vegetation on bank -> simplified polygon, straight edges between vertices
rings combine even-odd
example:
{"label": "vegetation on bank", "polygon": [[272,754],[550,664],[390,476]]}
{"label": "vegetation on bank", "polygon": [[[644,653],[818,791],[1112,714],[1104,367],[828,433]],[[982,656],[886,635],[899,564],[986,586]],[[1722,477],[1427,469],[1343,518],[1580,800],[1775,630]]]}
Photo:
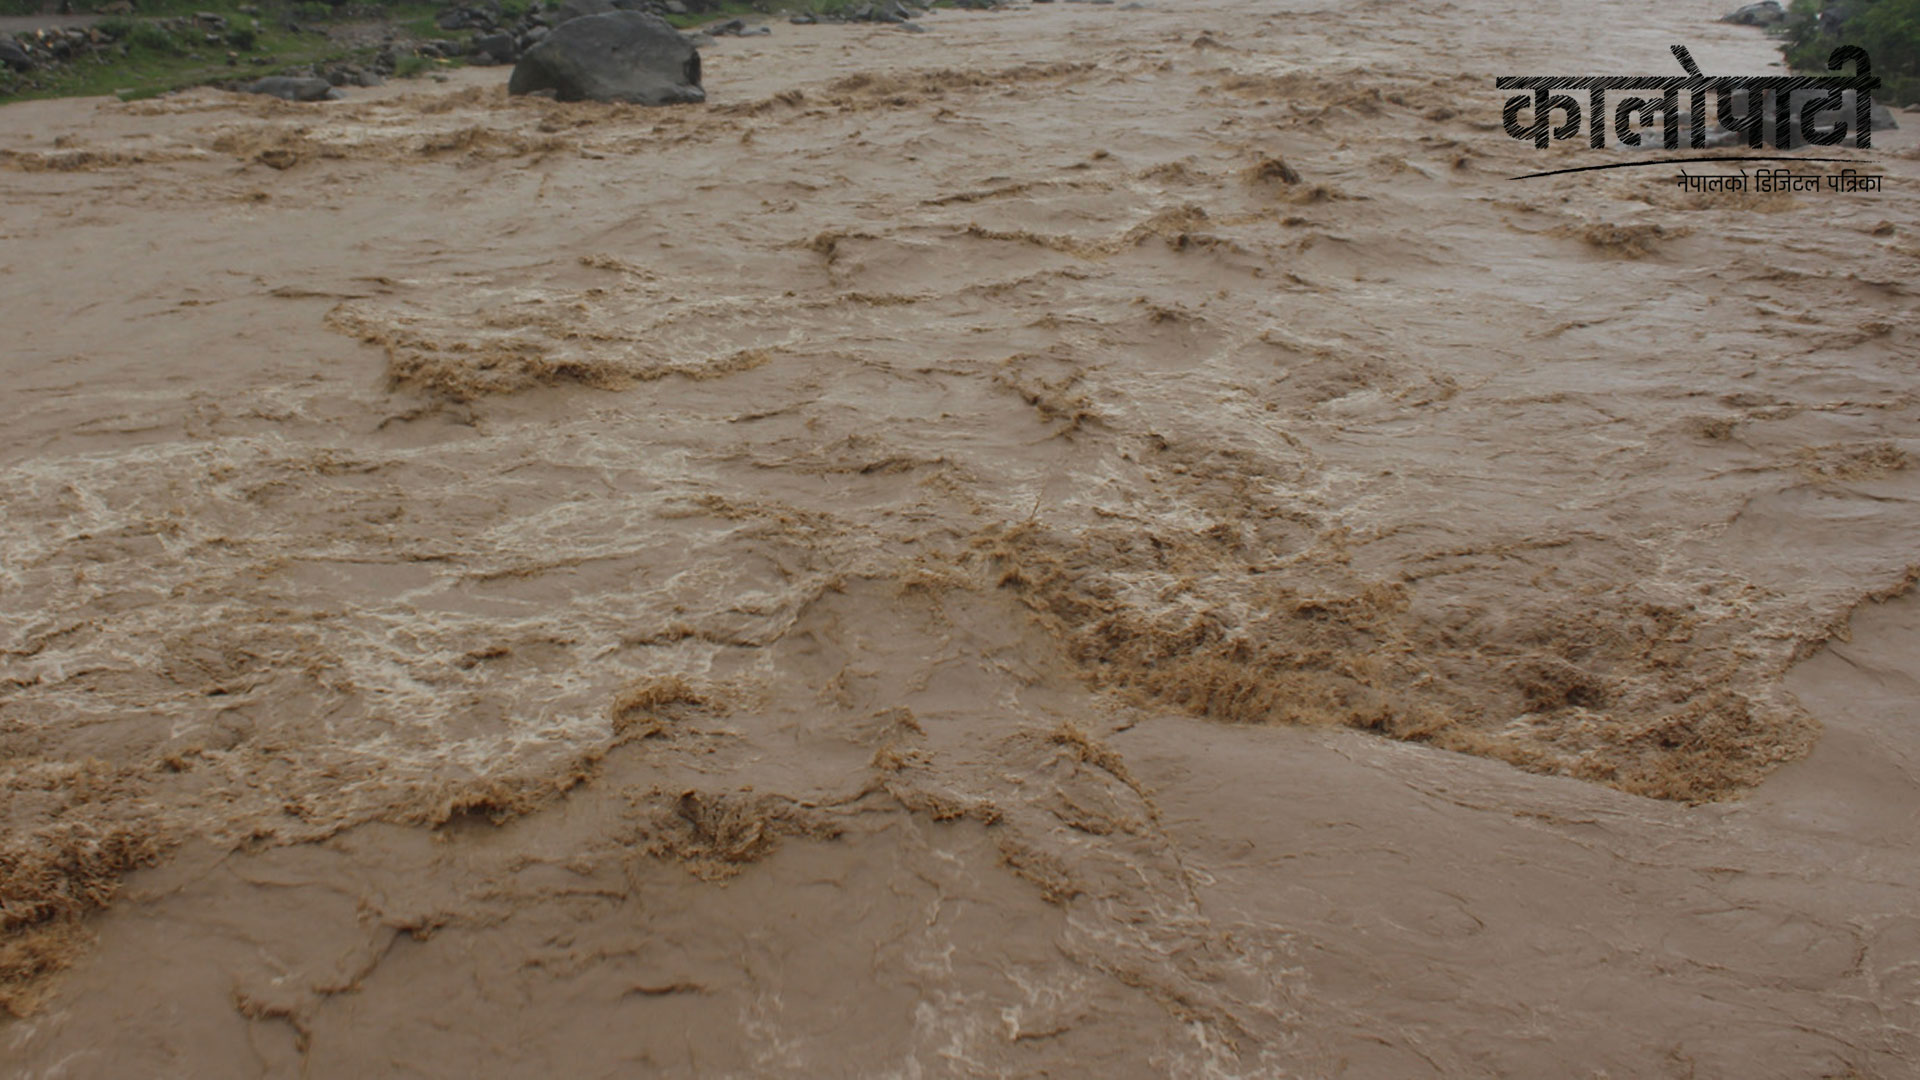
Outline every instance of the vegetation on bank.
{"label": "vegetation on bank", "polygon": [[[420,1],[382,6],[376,11],[308,2],[251,4],[235,0],[141,0],[138,14],[112,13],[91,21],[86,42],[76,43],[63,62],[26,71],[0,71],[0,100],[117,94],[128,101],[190,86],[295,73],[338,62],[368,63],[379,50],[379,43],[341,40],[328,32],[332,25],[371,18],[389,22],[397,35],[422,39],[460,37],[437,30],[433,23],[438,8]],[[35,0],[0,0],[0,7],[17,14],[20,7],[37,7]],[[434,61],[420,61],[426,67],[438,66]],[[119,7],[102,1],[99,8]]]}
{"label": "vegetation on bank", "polygon": [[[306,0],[67,0],[68,14],[99,15],[66,61],[17,72],[0,63],[0,101],[115,94],[128,101],[191,86],[313,72],[342,62],[370,66],[383,47],[378,40],[389,29],[400,41],[454,41],[463,55],[475,32],[441,30],[435,19],[458,0],[381,0],[334,3]],[[689,13],[666,16],[675,25],[686,29],[721,18],[774,14],[775,6],[767,0],[681,0]],[[414,77],[463,64],[465,59],[410,54],[394,63],[393,77]],[[0,15],[56,15],[61,0],[0,0]],[[779,8],[827,14],[855,4],[858,0],[797,0]],[[529,9],[529,0],[499,0],[501,21],[513,22]]]}
{"label": "vegetation on bank", "polygon": [[1774,29],[1782,38],[1786,61],[1793,70],[1826,75],[1828,58],[1832,50],[1844,44],[1863,47],[1872,59],[1874,72],[1885,85],[1874,97],[1894,106],[1920,104],[1920,0],[1792,0],[1786,19]]}

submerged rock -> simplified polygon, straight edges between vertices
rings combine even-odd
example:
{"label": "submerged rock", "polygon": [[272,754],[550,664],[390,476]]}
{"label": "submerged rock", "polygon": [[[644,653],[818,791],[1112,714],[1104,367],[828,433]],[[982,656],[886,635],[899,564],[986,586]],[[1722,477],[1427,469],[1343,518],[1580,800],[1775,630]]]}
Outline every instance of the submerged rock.
{"label": "submerged rock", "polygon": [[[1829,133],[1844,124],[1844,135],[1831,147],[1848,150],[1854,146],[1857,98],[1855,90],[1842,91],[1840,108],[1805,112],[1809,105],[1826,103],[1828,91],[1803,89],[1791,91],[1789,128],[1783,132],[1777,125],[1777,94],[1771,90],[1763,93],[1757,103],[1750,102],[1747,91],[1735,90],[1729,97],[1733,117],[1752,116],[1756,107],[1762,119],[1760,146],[1798,150],[1821,147],[1808,139],[1799,122],[1804,115],[1811,115],[1814,133]],[[1722,127],[1714,97],[1708,96],[1704,128],[1704,147],[1709,148],[1752,146],[1747,135]],[[1656,118],[1635,129],[1641,141],[1637,147],[1622,145],[1624,149],[1664,150],[1664,127]],[[1870,121],[1872,132],[1896,130],[1899,126],[1891,110],[1876,100],[1871,107]],[[1678,114],[1679,148],[1691,148],[1691,110],[1683,105]]]}
{"label": "submerged rock", "polygon": [[626,10],[576,18],[561,24],[519,60],[508,83],[508,92],[517,95],[550,88],[561,101],[589,100],[651,105],[704,102],[698,50],[666,21],[656,16]]}
{"label": "submerged rock", "polygon": [[511,63],[516,59],[518,52],[513,36],[501,33],[474,37],[471,48],[473,57],[486,63],[501,64]]}

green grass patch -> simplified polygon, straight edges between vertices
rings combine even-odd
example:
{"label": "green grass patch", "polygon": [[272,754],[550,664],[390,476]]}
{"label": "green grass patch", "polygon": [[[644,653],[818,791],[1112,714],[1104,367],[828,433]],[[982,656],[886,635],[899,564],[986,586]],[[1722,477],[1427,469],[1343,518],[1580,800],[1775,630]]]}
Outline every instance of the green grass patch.
{"label": "green grass patch", "polygon": [[156,55],[183,54],[193,51],[192,47],[184,42],[177,34],[155,22],[139,21],[134,24],[124,40],[132,49]]}
{"label": "green grass patch", "polygon": [[[56,69],[46,69],[0,82],[0,101],[115,94],[128,101],[178,89],[228,80],[248,80],[349,56],[349,51],[319,37],[263,31],[255,35],[253,50],[241,54],[237,65],[225,62],[229,45],[182,40],[180,35],[170,35],[151,23],[141,22],[117,44],[86,54]],[[265,65],[250,62],[255,55],[269,61]],[[27,85],[28,78],[39,82],[38,86]]]}
{"label": "green grass patch", "polygon": [[[207,83],[245,81],[343,61],[370,64],[377,47],[350,47],[310,31],[332,22],[392,20],[398,29],[420,39],[465,39],[468,34],[440,31],[434,23],[438,7],[420,0],[397,4],[341,6],[236,0],[138,0],[139,14],[108,16],[94,27],[114,43],[87,52],[62,65],[25,73],[0,72],[0,102],[54,97],[116,95],[128,101]],[[169,30],[158,21],[209,11],[227,19],[224,33],[209,25],[193,25]],[[412,75],[451,65],[416,58],[405,66]],[[19,0],[0,0],[0,10],[22,6]],[[285,29],[289,19],[303,27],[298,34]],[[75,7],[105,6],[106,0],[91,5],[76,0]],[[256,7],[258,15],[239,11],[242,6]],[[227,52],[235,52],[237,63],[228,65]],[[38,0],[27,0],[30,10],[38,11]]]}

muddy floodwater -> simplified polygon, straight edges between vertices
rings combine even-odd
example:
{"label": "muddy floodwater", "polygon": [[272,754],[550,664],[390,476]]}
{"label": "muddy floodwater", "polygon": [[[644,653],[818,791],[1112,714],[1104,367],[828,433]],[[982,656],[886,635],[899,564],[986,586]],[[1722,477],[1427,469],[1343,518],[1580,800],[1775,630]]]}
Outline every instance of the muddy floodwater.
{"label": "muddy floodwater", "polygon": [[1572,144],[1541,151],[1502,132],[1499,75],[1677,74],[1675,43],[1711,74],[1777,74],[1778,48],[1758,30],[1716,23],[1732,0],[1200,0],[935,12],[920,35],[881,26],[788,26],[703,50],[707,104],[655,109],[507,98],[505,68],[472,68],[304,106],[204,89],[146,101],[63,100],[0,107],[0,854],[0,1072],[30,1078],[385,1076],[1901,1079],[1920,1063],[1920,536],[1919,113],[1852,154],[1886,176],[1883,192],[1689,193],[1662,167],[1512,179],[1628,157]]}

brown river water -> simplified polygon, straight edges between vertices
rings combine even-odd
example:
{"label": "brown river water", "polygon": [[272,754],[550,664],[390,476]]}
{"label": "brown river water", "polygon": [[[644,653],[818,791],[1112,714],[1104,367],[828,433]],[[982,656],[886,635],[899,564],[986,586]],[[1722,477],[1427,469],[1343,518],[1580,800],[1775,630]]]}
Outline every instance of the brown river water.
{"label": "brown river water", "polygon": [[506,98],[506,69],[471,69],[308,107],[203,90],[137,103],[77,99],[0,107],[0,1001],[0,1067],[15,1077],[533,1076],[798,1077],[1887,1078],[1920,1069],[1920,600],[1916,289],[1920,114],[1858,153],[1888,175],[1883,193],[1697,194],[1660,167],[1514,181],[1522,173],[1620,160],[1619,152],[1523,145],[1500,130],[1500,74],[1679,74],[1668,46],[1685,43],[1708,73],[1766,73],[1778,52],[1759,31],[1714,23],[1731,0],[1152,2],[935,13],[920,36],[883,27],[789,26],[706,50],[707,105],[651,110]]}

